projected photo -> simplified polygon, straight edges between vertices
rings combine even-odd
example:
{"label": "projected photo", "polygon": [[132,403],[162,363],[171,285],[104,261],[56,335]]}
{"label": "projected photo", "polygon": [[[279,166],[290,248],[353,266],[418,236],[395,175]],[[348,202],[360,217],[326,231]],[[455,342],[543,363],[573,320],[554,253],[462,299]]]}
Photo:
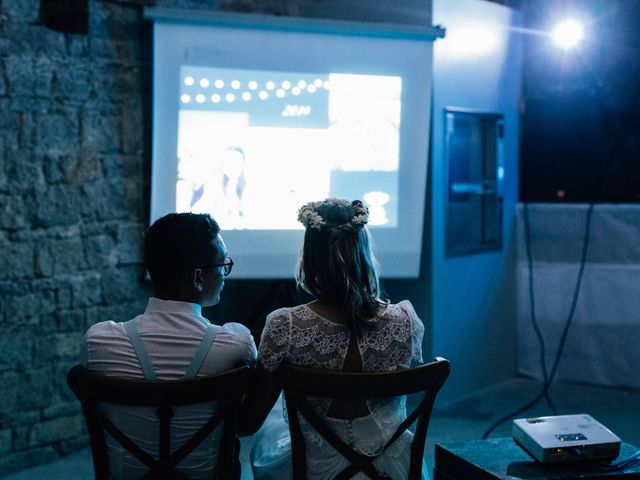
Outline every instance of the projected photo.
{"label": "projected photo", "polygon": [[282,230],[303,228],[296,220],[296,209],[305,202],[332,196],[364,200],[370,208],[370,226],[397,227],[400,113],[402,84],[400,77],[330,73],[326,74],[229,69],[183,66],[180,70],[179,112],[176,190],[176,211],[210,212],[225,230],[242,229]]}

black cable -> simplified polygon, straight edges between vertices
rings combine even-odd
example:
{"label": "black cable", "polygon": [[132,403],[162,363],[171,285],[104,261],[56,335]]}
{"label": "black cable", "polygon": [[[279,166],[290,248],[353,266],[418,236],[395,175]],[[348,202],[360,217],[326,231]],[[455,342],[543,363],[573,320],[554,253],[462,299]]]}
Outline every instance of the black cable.
{"label": "black cable", "polygon": [[[528,270],[528,283],[530,319],[540,346],[540,365],[543,376],[543,385],[546,387],[549,382],[548,372],[546,366],[546,349],[545,342],[538,324],[535,308],[534,278],[533,269],[533,259],[531,245],[531,234],[529,216],[529,204],[525,202],[523,212],[525,232],[525,241]],[[543,394],[554,415],[556,415],[557,411],[547,392],[548,388],[543,388]]]}
{"label": "black cable", "polygon": [[608,471],[615,471],[628,469],[640,465],[640,450],[638,450],[628,457],[624,459],[608,463],[597,463],[591,458],[585,456],[583,450],[579,447],[573,447],[570,451],[580,458],[589,462],[588,466],[589,470]]}
{"label": "black cable", "polygon": [[549,397],[548,392],[554,378],[565,347],[569,329],[572,323],[579,296],[588,251],[592,214],[594,203],[589,204],[585,218],[585,231],[579,269],[574,290],[572,301],[567,319],[563,330],[550,374],[547,375],[545,354],[545,344],[535,316],[535,302],[533,286],[533,264],[531,252],[530,233],[530,227],[528,213],[528,203],[525,203],[525,236],[529,273],[529,288],[531,321],[541,346],[541,365],[543,373],[543,387],[540,393],[528,403],[496,421],[480,438],[485,439],[499,426],[506,421],[534,406],[540,399],[545,398],[556,415],[555,407]]}

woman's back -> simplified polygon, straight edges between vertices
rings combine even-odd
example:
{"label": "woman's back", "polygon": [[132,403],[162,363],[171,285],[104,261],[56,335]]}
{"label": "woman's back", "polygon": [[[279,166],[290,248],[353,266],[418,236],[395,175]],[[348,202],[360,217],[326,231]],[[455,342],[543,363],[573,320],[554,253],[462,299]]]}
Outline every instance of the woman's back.
{"label": "woman's back", "polygon": [[[341,371],[363,371],[367,372],[388,371],[410,367],[412,362],[422,362],[421,348],[424,329],[410,302],[404,301],[397,304],[381,305],[377,318],[357,335],[352,335],[352,328],[345,322],[329,318],[326,311],[321,316],[314,304],[276,310],[268,316],[260,345],[260,361],[268,371],[273,371],[283,362],[303,367]],[[313,399],[312,404],[318,413],[337,418],[352,418],[370,413],[376,415],[378,409],[374,402],[368,402],[368,412],[358,408],[350,413],[348,404],[342,404],[344,409],[334,410],[329,400]]]}

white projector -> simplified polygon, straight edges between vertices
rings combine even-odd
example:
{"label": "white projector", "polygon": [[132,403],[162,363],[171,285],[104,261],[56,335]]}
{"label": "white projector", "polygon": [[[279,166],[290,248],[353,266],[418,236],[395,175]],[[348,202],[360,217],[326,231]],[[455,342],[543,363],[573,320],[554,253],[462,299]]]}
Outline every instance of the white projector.
{"label": "white projector", "polygon": [[588,414],[568,415],[540,417],[513,420],[512,433],[513,438],[528,454],[541,463],[549,463],[584,460],[610,461],[619,456],[621,441],[618,437]]}

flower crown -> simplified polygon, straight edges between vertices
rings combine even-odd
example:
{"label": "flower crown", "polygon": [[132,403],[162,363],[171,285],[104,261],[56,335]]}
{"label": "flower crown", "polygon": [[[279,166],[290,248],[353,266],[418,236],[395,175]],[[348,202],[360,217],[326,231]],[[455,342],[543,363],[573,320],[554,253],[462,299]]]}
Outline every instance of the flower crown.
{"label": "flower crown", "polygon": [[368,223],[368,218],[369,212],[368,207],[359,200],[351,201],[334,198],[329,198],[322,201],[309,202],[302,206],[298,211],[298,221],[303,224],[305,228],[310,228],[320,230],[328,224],[317,211],[320,206],[329,205],[339,205],[345,207],[351,206],[355,209],[355,213],[350,222],[354,227],[362,227]]}

